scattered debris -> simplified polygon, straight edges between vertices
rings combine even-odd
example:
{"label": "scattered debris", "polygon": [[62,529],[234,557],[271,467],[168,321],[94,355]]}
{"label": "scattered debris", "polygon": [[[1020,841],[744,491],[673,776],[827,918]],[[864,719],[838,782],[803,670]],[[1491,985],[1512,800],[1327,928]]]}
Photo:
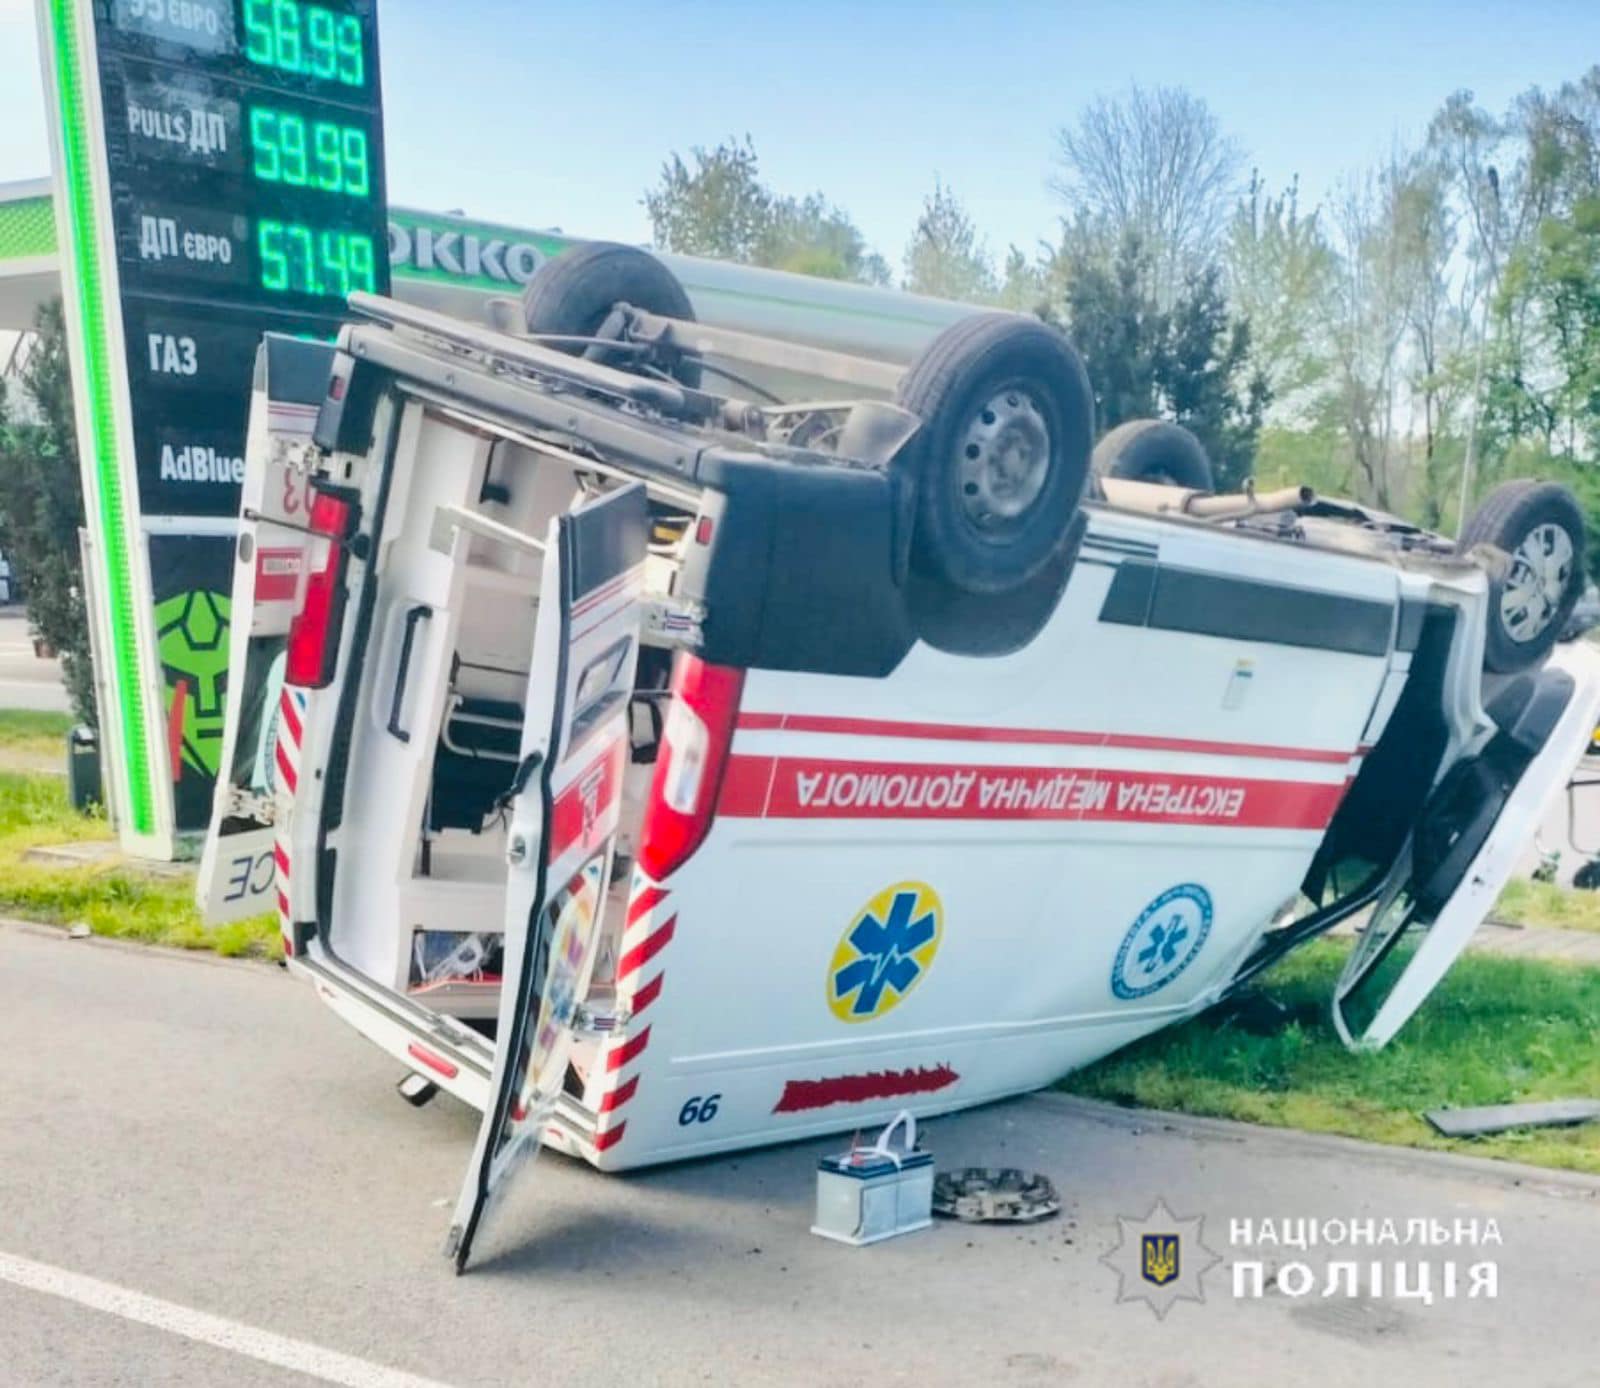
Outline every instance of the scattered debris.
{"label": "scattered debris", "polygon": [[1525,1127],[1571,1126],[1600,1118],[1600,1100],[1569,1099],[1543,1102],[1520,1103],[1470,1108],[1427,1110],[1423,1116],[1439,1134],[1449,1137],[1469,1137],[1487,1135]]}
{"label": "scattered debris", "polygon": [[1014,1168],[973,1168],[941,1173],[935,1177],[933,1191],[933,1210],[935,1214],[970,1222],[1034,1222],[1060,1213],[1061,1201],[1051,1182],[1043,1175]]}

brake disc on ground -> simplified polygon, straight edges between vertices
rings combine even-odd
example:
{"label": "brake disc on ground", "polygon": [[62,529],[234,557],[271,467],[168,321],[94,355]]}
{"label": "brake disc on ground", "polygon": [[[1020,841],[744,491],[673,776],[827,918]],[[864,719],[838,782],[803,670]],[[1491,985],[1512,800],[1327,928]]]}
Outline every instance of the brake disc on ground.
{"label": "brake disc on ground", "polygon": [[1061,1201],[1051,1182],[1043,1175],[1014,1168],[995,1169],[971,1167],[959,1171],[939,1173],[934,1180],[932,1206],[934,1214],[969,1222],[1034,1222],[1060,1213]]}

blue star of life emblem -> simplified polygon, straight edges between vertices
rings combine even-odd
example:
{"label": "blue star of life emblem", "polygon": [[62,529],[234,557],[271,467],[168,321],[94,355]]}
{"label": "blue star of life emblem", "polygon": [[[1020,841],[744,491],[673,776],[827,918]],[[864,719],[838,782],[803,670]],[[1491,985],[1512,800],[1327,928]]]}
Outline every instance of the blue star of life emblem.
{"label": "blue star of life emblem", "polygon": [[1212,924],[1213,906],[1209,892],[1197,883],[1184,883],[1166,890],[1146,907],[1122,941],[1115,959],[1110,982],[1114,996],[1125,1001],[1140,999],[1170,984],[1191,965],[1204,943]]}
{"label": "blue star of life emblem", "polygon": [[[937,902],[927,902],[918,890],[896,890],[886,910],[876,912],[869,906],[845,936],[856,957],[833,971],[833,995],[840,1002],[855,994],[848,1013],[857,1018],[872,1017],[907,993],[924,968],[914,955],[934,940],[938,930]],[[885,1000],[885,990],[892,990],[895,997]]]}

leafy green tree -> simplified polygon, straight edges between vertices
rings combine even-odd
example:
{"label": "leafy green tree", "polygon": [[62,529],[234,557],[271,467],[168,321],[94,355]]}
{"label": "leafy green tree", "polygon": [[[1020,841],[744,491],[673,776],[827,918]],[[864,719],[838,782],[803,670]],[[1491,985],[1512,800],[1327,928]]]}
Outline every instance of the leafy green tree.
{"label": "leafy green tree", "polygon": [[1213,264],[1191,276],[1173,307],[1155,357],[1155,381],[1165,414],[1194,433],[1210,456],[1218,490],[1237,490],[1253,472],[1257,440],[1272,392],[1265,374],[1251,362],[1251,326],[1247,320],[1230,316],[1218,268]]}
{"label": "leafy green tree", "polygon": [[37,338],[21,374],[21,385],[38,413],[39,422],[26,422],[0,398],[0,549],[5,551],[26,592],[29,625],[36,638],[58,651],[72,705],[82,721],[95,725],[96,716],[78,533],[85,520],[75,431],[72,391],[63,318],[59,300],[42,307],[36,320]]}
{"label": "leafy green tree", "polygon": [[752,264],[771,221],[771,194],[760,181],[757,155],[747,135],[743,142],[728,141],[709,151],[697,146],[691,150],[692,167],[675,151],[664,162],[657,185],[642,198],[652,225],[654,244],[664,250]]}
{"label": "leafy green tree", "polygon": [[1136,232],[1124,235],[1113,259],[1107,260],[1081,244],[1064,251],[1051,268],[1056,279],[1064,284],[1062,315],[1067,329],[1084,360],[1094,395],[1098,429],[1105,432],[1128,420],[1153,416],[1158,409],[1158,379],[1169,319],[1157,306],[1148,289],[1148,259]]}
{"label": "leafy green tree", "polygon": [[761,180],[758,156],[748,135],[743,141],[729,140],[710,150],[694,147],[687,162],[675,151],[664,163],[657,183],[642,199],[652,225],[654,245],[663,250],[876,285],[889,282],[887,262],[871,249],[848,215],[818,192],[799,198],[777,194]]}
{"label": "leafy green tree", "polygon": [[891,276],[887,261],[868,246],[863,235],[843,210],[827,202],[819,192],[800,198],[783,197],[772,201],[770,219],[756,252],[754,263],[813,276],[880,285],[889,284]]}
{"label": "leafy green tree", "polygon": [[1000,286],[996,301],[999,307],[1016,312],[1030,313],[1053,322],[1052,283],[1048,258],[1031,260],[1020,248],[1011,244],[1002,269]]}
{"label": "leafy green tree", "polygon": [[933,190],[926,198],[904,256],[905,287],[912,292],[965,301],[986,302],[996,297],[998,287],[990,254],[970,215],[951,189],[937,181]]}
{"label": "leafy green tree", "polygon": [[1089,241],[1077,241],[1057,256],[1051,271],[1065,285],[1061,312],[1070,335],[1083,357],[1094,394],[1098,427],[1103,432],[1131,419],[1159,416],[1172,419],[1194,432],[1210,456],[1219,488],[1234,489],[1253,473],[1256,442],[1272,389],[1264,374],[1252,364],[1250,325],[1230,313],[1218,266],[1207,266],[1188,278],[1169,311],[1159,308],[1151,290],[1147,255],[1137,233],[1128,232],[1108,261]]}

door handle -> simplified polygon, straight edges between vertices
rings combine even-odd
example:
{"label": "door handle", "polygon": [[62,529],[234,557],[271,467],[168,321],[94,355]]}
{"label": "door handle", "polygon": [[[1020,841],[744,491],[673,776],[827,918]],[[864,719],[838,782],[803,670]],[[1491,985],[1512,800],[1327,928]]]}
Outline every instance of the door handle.
{"label": "door handle", "polygon": [[408,679],[409,669],[417,628],[421,621],[432,618],[433,609],[425,604],[417,604],[408,610],[405,617],[405,626],[387,726],[387,731],[402,743],[410,743],[410,732],[399,726]]}

